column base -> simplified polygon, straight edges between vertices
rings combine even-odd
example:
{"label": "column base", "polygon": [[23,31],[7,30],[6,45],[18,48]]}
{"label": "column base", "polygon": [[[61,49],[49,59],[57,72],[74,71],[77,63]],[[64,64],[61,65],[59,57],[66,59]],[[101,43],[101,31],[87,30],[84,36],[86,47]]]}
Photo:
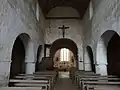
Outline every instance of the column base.
{"label": "column base", "polygon": [[96,72],[97,74],[101,74],[103,76],[109,75],[107,73],[107,65],[105,64],[99,64],[97,65],[96,66]]}
{"label": "column base", "polygon": [[89,63],[84,63],[85,67],[85,71],[92,71],[91,66],[91,64]]}
{"label": "column base", "polygon": [[29,74],[33,74],[35,71],[35,62],[26,62],[26,72],[24,73]]}
{"label": "column base", "polygon": [[84,66],[83,62],[79,62],[78,67],[79,70],[84,70]]}

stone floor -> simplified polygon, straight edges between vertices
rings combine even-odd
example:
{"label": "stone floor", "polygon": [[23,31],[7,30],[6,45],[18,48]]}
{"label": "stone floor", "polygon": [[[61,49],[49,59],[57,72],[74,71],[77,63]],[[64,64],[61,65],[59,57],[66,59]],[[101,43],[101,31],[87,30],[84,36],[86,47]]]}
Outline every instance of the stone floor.
{"label": "stone floor", "polygon": [[69,72],[59,72],[59,78],[69,78],[70,74],[69,76]]}
{"label": "stone floor", "polygon": [[55,86],[54,90],[76,90],[76,88],[74,84],[73,85],[71,79],[67,78],[59,78]]}

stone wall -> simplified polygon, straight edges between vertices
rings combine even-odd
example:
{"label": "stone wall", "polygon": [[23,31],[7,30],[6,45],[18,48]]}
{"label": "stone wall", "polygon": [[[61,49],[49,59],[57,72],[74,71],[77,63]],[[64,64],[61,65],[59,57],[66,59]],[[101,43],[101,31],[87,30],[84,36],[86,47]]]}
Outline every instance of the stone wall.
{"label": "stone wall", "polygon": [[[83,36],[82,31],[82,22],[80,20],[76,20],[71,19],[67,20],[48,20],[48,24],[49,23],[47,28],[46,29],[46,35],[45,36],[46,44],[51,44],[56,40],[62,38],[62,30],[60,30],[57,28],[63,25],[70,27],[67,31],[66,29],[65,38],[67,38],[72,40],[77,44],[78,50],[78,60],[80,61],[81,60],[82,62],[83,58],[83,49],[82,34]],[[49,56],[49,51],[48,54],[47,56]]]}
{"label": "stone wall", "polygon": [[[44,35],[43,31],[41,27],[44,27],[38,22],[42,22],[43,21],[38,21],[35,14],[37,0],[0,0],[0,74],[2,73],[6,73],[8,75],[10,71],[11,57],[13,45],[16,39],[19,35],[23,33],[27,34],[30,38],[30,40],[33,45],[30,50],[32,52],[33,56],[31,59],[31,57],[27,57],[26,63],[34,63],[36,62],[37,50],[39,45],[43,45],[44,43]],[[39,20],[43,20],[45,19],[41,19]],[[41,15],[40,17],[42,18]]]}
{"label": "stone wall", "polygon": [[[83,39],[82,41],[83,37],[83,22],[81,20],[77,19],[57,19],[58,18],[61,17],[59,18],[63,17],[61,18],[68,17],[73,17],[77,18],[76,17],[78,18],[79,14],[78,13],[75,9],[67,7],[67,8],[63,7],[61,7],[63,10],[65,8],[66,12],[67,13],[62,13],[62,15],[60,11],[59,13],[60,8],[55,9],[53,9],[54,11],[51,10],[50,12],[50,16],[49,16],[49,12],[48,14],[48,18],[49,17],[55,17],[56,19],[48,19],[47,22],[45,33],[45,40],[46,44],[51,44],[56,40],[62,38],[62,30],[58,29],[58,27],[61,27],[63,25],[67,26],[70,28],[66,30],[65,33],[65,38],[71,39],[72,40],[77,44],[78,50],[78,58],[79,62],[78,60],[79,65],[79,69],[83,70],[83,64],[84,63],[80,62],[79,61],[83,61]],[[49,56],[49,51],[47,53],[48,55],[46,56]],[[57,13],[57,14],[55,13],[56,11]],[[67,14],[68,11],[69,14]]]}
{"label": "stone wall", "polygon": [[[84,28],[84,30],[86,32],[86,34],[84,33],[84,36],[86,36],[84,37],[84,46],[86,46],[88,45],[92,47],[93,53],[94,54],[94,60],[95,62],[98,65],[99,69],[98,69],[98,72],[100,70],[101,72],[99,72],[99,73],[103,74],[103,75],[106,74],[106,71],[103,70],[102,72],[100,69],[103,69],[103,67],[106,67],[106,63],[103,64],[104,65],[99,67],[100,64],[101,64],[95,61],[98,61],[96,60],[97,57],[96,57],[96,53],[100,51],[97,51],[97,45],[99,40],[99,42],[102,34],[106,31],[108,30],[112,30],[117,32],[119,34],[120,33],[120,30],[119,30],[119,23],[120,23],[120,12],[119,12],[119,8],[120,8],[120,1],[119,0],[97,0],[97,1],[100,1],[97,3],[96,0],[93,0],[93,5],[94,6],[93,9],[94,9],[94,13],[92,19],[89,21],[90,23],[88,23],[88,17],[90,16],[87,14],[88,12],[87,12],[84,20],[85,20],[85,27],[87,27],[87,28]],[[102,56],[100,56],[101,57],[101,60],[105,61],[102,58]],[[106,38],[110,38],[110,37],[106,37]],[[100,47],[103,48],[103,47]],[[90,23],[92,23],[90,24]],[[103,8],[104,7],[104,8]],[[105,69],[105,68],[104,69]]]}

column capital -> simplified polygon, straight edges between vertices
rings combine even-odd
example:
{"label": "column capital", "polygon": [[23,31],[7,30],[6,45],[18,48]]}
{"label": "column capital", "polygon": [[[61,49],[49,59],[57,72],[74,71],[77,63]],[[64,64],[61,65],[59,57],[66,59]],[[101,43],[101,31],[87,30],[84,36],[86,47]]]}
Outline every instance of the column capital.
{"label": "column capital", "polygon": [[35,63],[37,62],[33,61],[26,60],[25,63]]}
{"label": "column capital", "polygon": [[4,60],[2,61],[0,61],[1,64],[1,62],[6,63],[12,63],[12,60],[7,60],[9,61],[5,60],[7,61]]}
{"label": "column capital", "polygon": [[99,66],[100,65],[108,65],[108,63],[95,63],[95,65]]}

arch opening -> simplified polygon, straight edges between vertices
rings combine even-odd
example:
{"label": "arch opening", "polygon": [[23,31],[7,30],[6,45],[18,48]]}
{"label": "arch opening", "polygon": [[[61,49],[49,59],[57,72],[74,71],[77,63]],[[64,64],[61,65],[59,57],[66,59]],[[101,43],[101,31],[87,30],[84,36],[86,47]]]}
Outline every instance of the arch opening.
{"label": "arch opening", "polygon": [[21,37],[17,37],[17,39],[15,41],[12,52],[12,59],[11,59],[12,61],[11,65],[10,78],[15,78],[13,77],[21,73],[25,73],[25,48],[23,43],[21,39],[19,38]]}
{"label": "arch opening", "polygon": [[75,58],[73,52],[66,48],[62,48],[58,50],[57,50],[53,58],[54,64],[54,68],[59,71],[69,71],[71,68],[76,67]]}
{"label": "arch opening", "polygon": [[58,39],[53,42],[50,49],[50,56],[52,59],[53,64],[54,64],[53,59],[55,55],[56,52],[61,49],[64,48],[68,49],[73,53],[76,65],[76,68],[78,68],[78,49],[76,43],[70,39],[64,38],[60,38],[62,39]]}
{"label": "arch opening", "polygon": [[42,59],[39,65],[40,69],[38,70],[42,71],[49,70],[50,71],[55,70],[57,69],[53,66],[55,66],[54,63],[54,57],[57,51],[58,51],[62,48],[65,48],[69,50],[67,51],[71,51],[73,53],[75,62],[76,68],[78,68],[78,59],[77,54],[78,56],[78,51],[76,43],[73,43],[75,42],[71,40],[66,38],[60,38],[62,39],[58,39],[53,42],[50,46],[49,48],[50,52],[49,57],[42,58]]}
{"label": "arch opening", "polygon": [[42,47],[42,46],[41,44],[38,48],[37,53],[37,58],[36,65],[35,72],[40,71],[40,59]]}
{"label": "arch opening", "polygon": [[111,38],[108,44],[107,49],[107,63],[108,63],[107,67],[108,75],[115,75],[120,76],[120,69],[119,71],[120,65],[120,55],[119,57],[120,51],[120,37],[116,32]]}
{"label": "arch opening", "polygon": [[92,48],[89,46],[87,46],[86,50],[87,48],[88,58],[89,61],[87,62],[90,63],[90,67],[92,72],[95,72],[95,66],[94,61]]}
{"label": "arch opening", "polygon": [[19,35],[18,35],[15,41],[14,42],[11,55],[11,59],[12,61],[10,69],[10,78],[14,78],[15,76],[19,74],[23,74],[27,72],[27,68],[28,68],[26,64],[26,60],[28,59],[29,55],[29,49],[30,47],[29,46],[30,38],[28,34],[24,33],[23,33]]}
{"label": "arch opening", "polygon": [[118,34],[116,34],[118,33],[112,30],[108,30],[102,34],[100,40],[99,40],[97,45],[96,60],[96,65],[97,63],[96,69],[97,73],[101,74],[102,75],[120,75],[119,72],[118,68],[120,64],[119,61],[120,63],[119,56],[120,51],[119,48],[120,42],[120,38]]}

